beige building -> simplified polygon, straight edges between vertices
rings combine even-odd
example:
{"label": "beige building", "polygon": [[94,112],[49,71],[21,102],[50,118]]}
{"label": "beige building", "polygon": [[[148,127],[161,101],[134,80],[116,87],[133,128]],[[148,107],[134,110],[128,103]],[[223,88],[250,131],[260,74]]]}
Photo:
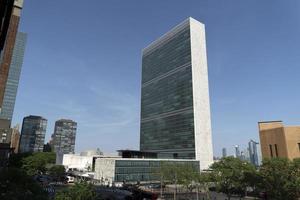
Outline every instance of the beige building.
{"label": "beige building", "polygon": [[263,122],[259,122],[258,124],[260,139],[261,148],[262,154],[262,158],[268,158],[279,157],[292,159],[296,158],[300,158],[300,126],[284,126],[282,121],[265,121]]}
{"label": "beige building", "polygon": [[13,149],[14,153],[18,153],[19,149],[20,132],[19,124],[18,124],[12,128],[11,129],[11,140],[10,147]]}

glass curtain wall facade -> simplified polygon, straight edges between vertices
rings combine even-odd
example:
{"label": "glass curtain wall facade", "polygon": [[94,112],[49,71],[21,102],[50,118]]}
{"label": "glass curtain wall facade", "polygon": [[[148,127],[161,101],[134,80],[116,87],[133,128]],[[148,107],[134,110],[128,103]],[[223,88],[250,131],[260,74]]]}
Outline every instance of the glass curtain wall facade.
{"label": "glass curtain wall facade", "polygon": [[[194,19],[190,18],[180,24],[144,49],[142,54],[142,78],[141,101],[141,114],[140,147],[141,151],[149,151],[158,152],[159,158],[199,159],[204,161],[206,166],[212,162],[212,150],[210,126],[210,113],[206,62],[198,63],[198,59],[206,59],[204,25]],[[201,87],[197,88],[199,82]],[[200,27],[200,33],[197,32]],[[207,87],[202,89],[203,85]],[[197,46],[199,42],[201,45]],[[201,41],[198,41],[199,37]]]}
{"label": "glass curtain wall facade", "polygon": [[76,133],[77,127],[77,123],[71,120],[62,119],[57,121],[56,120],[54,131],[54,133],[52,137],[52,142],[54,151],[66,154],[70,153],[74,153],[75,145]]}
{"label": "glass curtain wall facade", "polygon": [[[8,2],[4,0],[4,4],[1,3],[1,6],[6,5],[7,10],[3,13],[5,16],[3,20],[3,27],[1,22],[1,28],[3,28],[3,30],[1,30],[1,46],[4,44],[3,48],[1,52],[0,73],[0,108],[2,111],[3,105],[5,92],[7,84],[10,68],[13,61],[13,53],[15,45],[18,29],[20,18],[23,2],[23,0],[11,0]],[[13,1],[13,7],[11,8],[11,4]],[[0,8],[1,11],[2,10],[4,8]],[[9,3],[10,5],[9,5],[5,3]]]}
{"label": "glass curtain wall facade", "polygon": [[115,165],[115,177],[114,181],[116,182],[131,181],[129,182],[144,181],[159,181],[160,179],[159,173],[162,168],[169,166],[184,166],[188,167],[189,166],[196,170],[197,172],[199,169],[199,162],[191,161],[173,161],[153,160],[116,160]]}
{"label": "glass curtain wall facade", "polygon": [[39,116],[28,116],[23,119],[22,129],[21,131],[20,148],[20,152],[42,152],[43,150],[45,137],[47,124],[47,120]]}
{"label": "glass curtain wall facade", "polygon": [[12,120],[15,103],[17,92],[21,70],[22,65],[24,56],[26,42],[27,38],[27,34],[26,33],[18,32],[14,48],[12,57],[12,61],[10,65],[8,77],[5,89],[3,104],[3,106],[0,114],[0,118],[5,119]]}
{"label": "glass curtain wall facade", "polygon": [[192,100],[192,81],[191,64],[190,41],[190,29],[187,27],[176,34],[172,40],[154,51],[143,55],[142,89],[141,132],[142,132],[141,143],[141,150],[156,150],[163,151],[172,149],[171,152],[166,152],[166,157],[189,158],[195,158],[195,154],[194,150],[195,146],[194,139],[194,126]]}
{"label": "glass curtain wall facade", "polygon": [[131,158],[129,159],[119,158],[97,158],[95,164],[95,179],[104,181],[105,180],[111,182],[135,182],[140,181],[144,182],[153,181],[160,181],[161,178],[160,173],[161,170],[169,169],[171,167],[169,166],[188,169],[192,170],[199,171],[200,167],[199,165],[199,161],[193,160],[168,159],[135,159]]}

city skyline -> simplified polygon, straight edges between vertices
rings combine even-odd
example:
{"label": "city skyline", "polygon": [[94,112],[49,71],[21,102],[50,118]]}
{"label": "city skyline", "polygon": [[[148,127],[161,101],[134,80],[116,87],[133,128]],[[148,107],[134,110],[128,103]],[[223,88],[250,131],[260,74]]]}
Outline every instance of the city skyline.
{"label": "city skyline", "polygon": [[[164,6],[170,5],[163,2],[156,12],[157,6],[149,3],[145,6],[137,2],[127,5],[120,3],[118,8],[109,3],[101,3],[94,1],[99,12],[90,12],[96,20],[86,23],[78,23],[82,20],[86,22],[90,17],[87,13],[87,9],[93,9],[91,5],[71,5],[73,11],[63,12],[63,8],[57,8],[54,1],[25,1],[20,31],[28,32],[28,44],[25,59],[16,106],[13,124],[20,123],[23,116],[31,114],[42,115],[52,122],[59,118],[70,118],[78,122],[78,138],[81,142],[76,144],[76,151],[98,147],[106,151],[113,151],[118,148],[131,148],[138,149],[139,133],[140,58],[140,50],[163,33],[187,17],[191,16],[206,24],[212,118],[212,131],[215,155],[220,155],[221,148],[225,147],[229,150],[235,144],[245,143],[251,138],[258,140],[257,121],[282,119],[289,124],[299,124],[296,111],[299,110],[298,94],[289,94],[288,91],[295,90],[299,80],[296,75],[299,70],[295,64],[300,57],[289,48],[294,48],[300,43],[296,36],[299,32],[298,28],[284,22],[296,23],[298,18],[291,14],[299,15],[290,4],[282,4],[276,1],[271,5],[273,9],[266,17],[264,10],[271,6],[267,3],[259,3],[259,6],[249,2],[242,5],[236,2],[232,8],[222,3],[196,3],[192,0],[190,5],[177,2],[172,5],[173,11],[168,11],[166,17]],[[92,28],[95,33],[91,34],[78,31],[78,24],[89,26],[96,23]],[[54,126],[49,122],[46,139],[48,142]],[[133,14],[119,21],[123,9]],[[288,86],[289,90],[280,95],[276,92],[270,92],[275,88],[281,91]],[[148,15],[139,20],[133,16],[143,12]],[[81,20],[75,15],[81,8],[84,12]],[[138,11],[130,8],[130,5],[140,7]],[[62,40],[52,38],[59,33]],[[285,81],[279,83],[275,80],[283,77]],[[258,16],[252,18],[253,8]],[[119,15],[111,16],[110,10],[115,14],[121,11]],[[281,21],[276,17],[280,9]],[[63,23],[59,23],[59,18],[66,18]],[[73,88],[77,88],[78,95],[74,94]],[[94,139],[82,141],[87,136]],[[112,17],[110,22],[105,22],[108,17]],[[44,15],[43,20],[35,17]],[[233,16],[240,13],[239,19]],[[252,42],[246,42],[250,36]],[[69,39],[70,34],[75,37]],[[68,4],[62,0],[63,5]],[[226,140],[230,136],[230,141]]]}

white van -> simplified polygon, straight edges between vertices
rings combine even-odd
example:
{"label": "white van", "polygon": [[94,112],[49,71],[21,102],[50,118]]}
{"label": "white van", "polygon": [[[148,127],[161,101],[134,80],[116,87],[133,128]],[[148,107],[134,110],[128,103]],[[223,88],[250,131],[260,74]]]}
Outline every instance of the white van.
{"label": "white van", "polygon": [[67,176],[67,180],[68,178],[67,182],[70,183],[74,183],[74,177],[70,176]]}

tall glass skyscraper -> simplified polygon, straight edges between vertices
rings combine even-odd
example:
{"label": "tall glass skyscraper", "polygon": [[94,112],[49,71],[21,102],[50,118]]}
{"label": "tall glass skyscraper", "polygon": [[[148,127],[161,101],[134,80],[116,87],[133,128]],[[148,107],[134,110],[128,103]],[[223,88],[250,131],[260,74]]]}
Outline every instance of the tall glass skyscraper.
{"label": "tall glass skyscraper", "polygon": [[20,144],[20,152],[39,152],[43,151],[45,136],[46,132],[47,120],[40,116],[33,116],[31,115],[24,118],[23,121],[21,133]]}
{"label": "tall glass skyscraper", "polygon": [[18,32],[15,43],[13,51],[12,60],[10,65],[9,72],[6,84],[2,108],[0,113],[0,117],[1,119],[5,119],[12,120],[12,119],[14,108],[17,92],[19,81],[24,54],[27,37],[27,33]]}
{"label": "tall glass skyscraper", "polygon": [[258,166],[259,166],[258,151],[257,146],[259,143],[253,140],[250,140],[248,143],[250,161],[253,165]]}
{"label": "tall glass skyscraper", "polygon": [[200,169],[206,169],[213,161],[209,93],[206,51],[205,28],[203,24],[191,18],[189,18],[183,22],[142,50],[142,78],[141,101],[141,116],[140,147],[141,151],[146,151],[157,152],[160,158],[196,159],[200,161]]}
{"label": "tall glass skyscraper", "polygon": [[55,122],[55,124],[54,133],[52,137],[52,145],[55,152],[63,153],[65,154],[74,153],[75,145],[76,133],[77,127],[77,123],[71,120],[66,119],[62,119]]}
{"label": "tall glass skyscraper", "polygon": [[0,16],[3,21],[0,23],[1,27],[0,34],[0,46],[1,52],[0,50],[1,55],[0,66],[0,111],[2,111],[3,107],[6,90],[7,85],[9,77],[10,69],[13,64],[13,54],[19,51],[15,51],[16,40],[18,32],[18,28],[23,4],[23,0],[4,0],[0,2],[1,7],[0,9],[1,13]]}

